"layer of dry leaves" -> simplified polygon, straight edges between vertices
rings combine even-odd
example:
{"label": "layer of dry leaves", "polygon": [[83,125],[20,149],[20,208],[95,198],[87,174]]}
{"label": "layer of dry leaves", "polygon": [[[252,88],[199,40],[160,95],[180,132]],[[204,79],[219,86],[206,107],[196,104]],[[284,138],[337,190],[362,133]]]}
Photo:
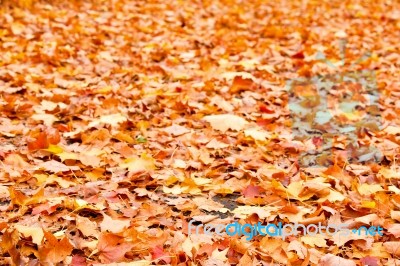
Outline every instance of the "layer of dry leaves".
{"label": "layer of dry leaves", "polygon": [[[19,9],[13,1],[4,1],[0,9],[0,242],[1,262],[6,265],[149,265],[153,264],[190,265],[393,265],[400,263],[400,177],[398,163],[400,124],[400,61],[399,57],[400,5],[398,1],[313,1],[293,1],[175,0],[167,1],[111,0],[107,1],[54,1],[50,2],[20,1]],[[285,84],[292,78],[325,75],[335,71],[314,57],[319,50],[333,62],[340,62],[338,41],[347,39],[346,63],[341,71],[351,71],[350,66],[367,51],[372,55],[354,68],[376,71],[380,117],[384,129],[372,132],[368,126],[359,125],[358,144],[353,147],[353,161],[343,155],[341,141],[323,157],[326,168],[307,168],[298,163],[299,155],[308,145],[321,146],[324,140],[316,136],[311,143],[293,139],[292,121]],[[278,238],[257,236],[251,242],[242,237],[188,235],[187,223],[191,220],[227,224],[237,220],[241,223],[349,223],[351,228],[374,225],[384,227],[384,236],[333,238],[325,235]],[[374,144],[383,154],[382,161],[357,160],[357,150]]]}

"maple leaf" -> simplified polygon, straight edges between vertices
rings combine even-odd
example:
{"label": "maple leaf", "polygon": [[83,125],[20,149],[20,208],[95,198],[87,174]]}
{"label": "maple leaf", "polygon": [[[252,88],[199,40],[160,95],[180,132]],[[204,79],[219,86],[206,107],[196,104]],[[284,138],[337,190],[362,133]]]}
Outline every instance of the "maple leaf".
{"label": "maple leaf", "polygon": [[[0,43],[4,51],[0,56],[0,212],[0,265],[95,265],[142,266],[151,264],[238,265],[393,265],[399,264],[400,178],[398,165],[400,103],[397,77],[399,68],[398,37],[400,26],[400,1],[364,1],[344,4],[347,12],[342,12],[328,0],[308,1],[306,6],[287,0],[284,4],[271,1],[247,1],[245,6],[236,1],[133,1],[66,1],[0,0]],[[245,223],[269,222],[350,224],[348,229],[367,224],[385,228],[384,236],[365,237],[357,234],[325,236],[319,235],[288,236],[284,239],[256,236],[250,242],[241,236],[233,237],[187,234],[189,217],[204,223],[227,223],[236,218]],[[60,230],[51,234],[39,225]],[[351,49],[346,49],[347,38],[351,38]],[[364,31],[375,33],[363,39]],[[338,29],[337,20],[342,21],[342,29]],[[369,49],[370,55],[358,56]],[[332,60],[320,55],[324,51]]]}
{"label": "maple leaf", "polygon": [[124,257],[127,252],[131,250],[134,245],[135,244],[124,242],[123,237],[121,237],[112,233],[102,233],[100,236],[97,247],[101,261],[105,263],[119,262],[124,260]]}
{"label": "maple leaf", "polygon": [[39,246],[39,257],[41,261],[49,263],[57,263],[63,261],[67,256],[71,254],[73,247],[66,236],[65,236],[59,241],[53,234],[49,232],[44,230],[44,237],[47,241],[44,244]]}
{"label": "maple leaf", "polygon": [[[18,238],[18,233],[16,230],[12,231],[10,230],[6,230],[3,234],[1,239],[0,244],[1,249],[9,253],[15,265],[21,265],[22,261],[21,260],[21,255],[19,251],[17,250],[16,246],[18,242],[19,236]],[[2,229],[4,229],[4,226],[2,226]]]}
{"label": "maple leaf", "polygon": [[109,231],[113,233],[118,233],[122,231],[130,225],[130,220],[126,220],[114,219],[107,215],[103,213],[103,216],[104,218],[100,225],[102,231]]}
{"label": "maple leaf", "polygon": [[169,127],[165,128],[164,131],[172,135],[173,136],[179,136],[191,132],[187,128],[179,125],[174,124]]}
{"label": "maple leaf", "polygon": [[378,258],[377,258],[370,256],[366,256],[368,257],[361,258],[360,262],[361,262],[363,266],[377,266],[379,265],[379,261]]}
{"label": "maple leaf", "polygon": [[85,258],[78,255],[74,255],[72,258],[71,262],[71,266],[85,266],[87,265],[86,260]]}
{"label": "maple leaf", "polygon": [[154,260],[161,260],[168,264],[171,263],[171,259],[169,254],[164,252],[163,248],[162,247],[157,245],[158,246],[153,247],[151,251],[153,261]]}
{"label": "maple leaf", "polygon": [[239,92],[243,90],[250,90],[257,85],[251,80],[253,79],[245,78],[244,78],[240,76],[235,76],[231,85],[230,90],[231,93],[235,93]]}
{"label": "maple leaf", "polygon": [[344,266],[356,266],[356,264],[354,261],[342,258],[341,257],[330,254],[325,254],[321,259],[319,263],[320,266],[335,266],[339,265]]}
{"label": "maple leaf", "polygon": [[120,164],[120,167],[125,168],[129,169],[128,170],[133,172],[150,171],[155,169],[155,160],[149,155],[145,153],[142,153],[140,158],[130,158],[126,159],[123,163]]}
{"label": "maple leaf", "polygon": [[287,255],[285,251],[289,245],[278,238],[274,238],[270,239],[270,238],[264,237],[261,241],[260,243],[260,247],[261,251],[267,254],[273,258],[275,260],[280,263],[287,264],[288,260],[288,259]]}
{"label": "maple leaf", "polygon": [[243,129],[248,123],[246,120],[238,116],[229,114],[222,114],[218,115],[211,115],[203,117],[203,121],[204,120],[210,123],[212,128],[220,131],[225,132],[230,129],[234,130],[235,131],[239,131]]}
{"label": "maple leaf", "polygon": [[42,228],[38,227],[33,227],[20,225],[16,225],[15,227],[19,233],[26,237],[32,237],[32,243],[36,244],[39,246],[42,242],[44,235]]}
{"label": "maple leaf", "polygon": [[243,191],[243,195],[248,198],[252,198],[260,196],[261,188],[262,187],[252,185],[248,185]]}
{"label": "maple leaf", "polygon": [[100,119],[93,121],[87,126],[90,127],[95,127],[102,123],[111,125],[111,126],[115,127],[124,122],[127,121],[127,118],[123,115],[121,113],[117,113],[117,114],[104,115],[100,117]]}
{"label": "maple leaf", "polygon": [[16,190],[12,187],[10,187],[9,190],[10,196],[13,204],[19,205],[22,206],[34,204],[41,202],[43,199],[44,201],[44,188],[42,188],[38,189],[36,193],[33,195],[29,197],[17,190]]}
{"label": "maple leaf", "polygon": [[388,242],[384,242],[383,245],[388,252],[394,255],[399,256],[400,254],[400,242],[392,241],[386,241]]}
{"label": "maple leaf", "polygon": [[80,169],[79,166],[68,166],[64,164],[54,160],[50,160],[52,161],[47,161],[39,164],[38,167],[39,168],[45,169],[47,171],[53,172],[55,173],[69,171],[74,170],[78,170]]}
{"label": "maple leaf", "polygon": [[87,237],[94,236],[98,236],[100,232],[99,231],[96,223],[91,221],[90,219],[85,217],[77,216],[76,219],[76,227],[81,231],[83,235]]}
{"label": "maple leaf", "polygon": [[44,149],[48,148],[49,144],[47,137],[47,134],[44,132],[40,132],[35,141],[29,142],[28,143],[28,149],[31,150]]}
{"label": "maple leaf", "polygon": [[257,128],[251,128],[253,129],[248,129],[244,130],[245,137],[246,136],[252,137],[254,140],[263,141],[264,141],[270,138],[271,136],[268,132],[261,130],[263,129]]}
{"label": "maple leaf", "polygon": [[47,212],[47,214],[51,214],[55,212],[60,205],[59,203],[53,203],[55,204],[48,202],[41,204],[33,208],[31,213],[34,215],[39,214],[43,212]]}

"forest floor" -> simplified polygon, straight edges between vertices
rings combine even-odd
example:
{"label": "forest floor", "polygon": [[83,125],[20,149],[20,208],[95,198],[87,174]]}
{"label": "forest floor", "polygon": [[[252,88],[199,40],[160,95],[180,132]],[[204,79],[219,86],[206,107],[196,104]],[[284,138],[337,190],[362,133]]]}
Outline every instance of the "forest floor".
{"label": "forest floor", "polygon": [[[21,0],[18,8],[9,0],[4,0],[0,9],[0,263],[6,265],[232,265],[320,265],[324,266],[383,265],[400,265],[400,168],[398,163],[400,147],[400,1],[337,1],[185,0],[35,1]],[[204,232],[202,224],[227,225],[236,222],[240,224],[291,224],[314,225],[345,224],[346,235],[298,231],[285,237],[269,235],[233,235]],[[362,226],[380,228],[381,234],[362,234],[351,231]]]}

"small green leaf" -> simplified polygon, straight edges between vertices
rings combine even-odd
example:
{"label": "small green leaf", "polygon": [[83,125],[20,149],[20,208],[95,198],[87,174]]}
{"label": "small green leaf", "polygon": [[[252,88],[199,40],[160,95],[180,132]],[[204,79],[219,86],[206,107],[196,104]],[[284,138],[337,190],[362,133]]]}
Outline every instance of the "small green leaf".
{"label": "small green leaf", "polygon": [[137,135],[139,136],[136,136],[136,141],[139,143],[146,143],[147,141],[147,139],[141,135]]}

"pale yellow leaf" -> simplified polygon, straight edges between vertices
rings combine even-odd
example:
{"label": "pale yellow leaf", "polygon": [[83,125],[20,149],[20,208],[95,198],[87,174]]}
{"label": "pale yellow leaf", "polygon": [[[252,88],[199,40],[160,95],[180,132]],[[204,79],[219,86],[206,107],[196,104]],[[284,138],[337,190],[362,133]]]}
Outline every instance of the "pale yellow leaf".
{"label": "pale yellow leaf", "polygon": [[230,129],[234,131],[239,131],[243,129],[248,123],[246,120],[241,117],[235,115],[229,114],[221,114],[217,115],[211,115],[203,117],[203,121],[204,120],[210,123],[212,128],[220,131],[225,132]]}
{"label": "pale yellow leaf", "polygon": [[44,236],[44,234],[42,229],[43,228],[31,226],[33,227],[27,226],[17,224],[15,227],[19,233],[20,233],[26,237],[32,237],[32,243],[39,245],[41,245],[42,240]]}
{"label": "pale yellow leaf", "polygon": [[364,183],[364,184],[359,185],[357,189],[361,195],[370,195],[376,193],[374,192],[383,191],[385,190],[378,184],[371,184],[371,185]]}
{"label": "pale yellow leaf", "polygon": [[318,247],[322,248],[324,247],[328,247],[326,243],[326,241],[323,235],[318,234],[314,236],[309,235],[305,236],[303,236],[300,238],[303,243],[308,245],[312,247]]}

